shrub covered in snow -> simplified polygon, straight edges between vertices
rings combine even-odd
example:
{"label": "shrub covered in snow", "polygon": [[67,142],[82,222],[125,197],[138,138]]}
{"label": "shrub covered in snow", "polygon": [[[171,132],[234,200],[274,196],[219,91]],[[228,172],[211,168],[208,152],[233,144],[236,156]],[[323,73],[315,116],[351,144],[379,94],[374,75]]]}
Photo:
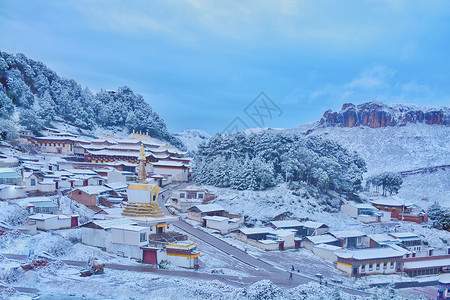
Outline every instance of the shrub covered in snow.
{"label": "shrub covered in snow", "polygon": [[11,226],[15,226],[23,224],[28,220],[28,212],[24,209],[19,206],[18,205],[5,202],[0,202],[0,221],[2,221]]}
{"label": "shrub covered in snow", "polygon": [[61,236],[57,235],[52,235],[48,233],[44,233],[36,236],[37,241],[34,249],[34,253],[38,255],[47,254],[54,256],[60,256],[66,254],[73,245],[66,239]]}
{"label": "shrub covered in snow", "polygon": [[251,300],[264,300],[279,299],[283,299],[283,290],[274,284],[269,280],[262,280],[255,283],[244,289],[244,293],[245,297]]}

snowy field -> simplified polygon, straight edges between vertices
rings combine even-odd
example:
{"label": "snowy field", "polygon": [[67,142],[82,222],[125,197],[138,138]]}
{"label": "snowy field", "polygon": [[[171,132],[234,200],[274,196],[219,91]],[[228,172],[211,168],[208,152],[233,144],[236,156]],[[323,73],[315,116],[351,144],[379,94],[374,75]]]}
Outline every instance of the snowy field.
{"label": "snowy field", "polygon": [[[428,208],[435,200],[443,207],[450,207],[449,197],[450,193],[450,167],[445,170],[437,170],[437,172],[420,174],[409,175],[403,178],[403,183],[401,188],[399,191],[398,196],[405,198],[410,202],[424,208]],[[429,200],[427,201],[422,201],[423,197]]]}

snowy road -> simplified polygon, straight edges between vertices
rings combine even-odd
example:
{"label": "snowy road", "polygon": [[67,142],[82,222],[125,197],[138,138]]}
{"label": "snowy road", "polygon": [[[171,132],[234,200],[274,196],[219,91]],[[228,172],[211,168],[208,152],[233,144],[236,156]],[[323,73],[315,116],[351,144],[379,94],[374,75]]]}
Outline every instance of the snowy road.
{"label": "snowy road", "polygon": [[[254,277],[245,279],[246,283],[249,279],[250,283],[254,280],[269,279],[274,283],[280,286],[287,287],[294,287],[300,284],[304,284],[312,281],[319,282],[319,280],[313,277],[315,275],[307,276],[300,273],[293,272],[294,280],[289,281],[289,271],[275,266],[267,262],[253,256],[240,249],[239,249],[220,239],[198,229],[183,220],[180,220],[174,223],[174,226],[192,236],[208,244],[232,258],[253,268],[255,272],[251,272]],[[165,205],[165,200],[170,197],[171,189],[168,189],[161,192],[161,195],[165,195],[164,200],[160,196],[158,201],[165,214],[171,214]],[[361,296],[369,296],[368,293],[353,289],[340,286],[341,289],[350,294]],[[189,184],[179,184],[181,185],[171,188],[183,188]]]}

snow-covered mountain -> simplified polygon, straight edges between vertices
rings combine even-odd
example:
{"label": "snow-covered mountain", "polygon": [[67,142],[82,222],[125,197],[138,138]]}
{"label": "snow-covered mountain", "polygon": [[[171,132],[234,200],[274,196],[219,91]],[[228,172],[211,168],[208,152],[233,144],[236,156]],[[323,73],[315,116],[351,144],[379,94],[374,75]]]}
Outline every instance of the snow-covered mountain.
{"label": "snow-covered mountain", "polygon": [[202,130],[194,129],[187,129],[180,132],[178,132],[174,133],[174,136],[181,140],[186,147],[186,150],[191,153],[197,151],[200,144],[204,142],[207,142],[211,137],[209,134]]}
{"label": "snow-covered mountain", "polygon": [[[379,102],[370,102],[357,105],[345,104],[340,112],[327,111],[320,121],[304,125],[293,130],[302,132],[309,136],[318,136],[336,141],[346,148],[360,154],[366,162],[368,171],[365,177],[386,171],[403,172],[404,184],[398,195],[406,197],[412,201],[416,200],[423,205],[422,198],[428,198],[430,203],[435,200],[443,203],[450,192],[450,148],[450,107],[430,107],[408,104],[401,104],[385,105]],[[421,169],[413,173],[405,171]],[[444,166],[435,170],[439,166]]]}

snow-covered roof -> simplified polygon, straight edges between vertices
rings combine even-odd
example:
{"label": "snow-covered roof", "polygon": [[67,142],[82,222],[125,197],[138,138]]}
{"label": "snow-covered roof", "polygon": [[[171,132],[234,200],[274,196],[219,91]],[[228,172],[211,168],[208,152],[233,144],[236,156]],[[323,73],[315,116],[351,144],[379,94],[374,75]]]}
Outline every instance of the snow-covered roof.
{"label": "snow-covered roof", "polygon": [[405,261],[404,264],[404,269],[406,270],[417,269],[435,267],[446,267],[450,266],[450,257],[446,259],[425,260],[419,261]]}
{"label": "snow-covered roof", "polygon": [[271,233],[274,231],[270,228],[266,227],[262,227],[260,228],[240,228],[239,231],[246,235],[257,234]]}
{"label": "snow-covered roof", "polygon": [[274,234],[279,237],[286,237],[294,234],[295,231],[290,230],[286,230],[280,229],[281,230],[276,230],[271,233]]}
{"label": "snow-covered roof", "polygon": [[206,216],[201,219],[203,219],[208,220],[221,222],[229,220],[230,219],[226,217],[216,216]]}
{"label": "snow-covered roof", "polygon": [[271,221],[271,224],[278,228],[296,227],[300,227],[304,224],[296,220],[282,220],[280,221]]}
{"label": "snow-covered roof", "polygon": [[362,232],[357,230],[346,230],[344,231],[336,231],[330,232],[332,235],[338,238],[348,238],[355,237],[363,236],[367,235]]}
{"label": "snow-covered roof", "polygon": [[128,184],[123,182],[113,182],[105,184],[105,186],[110,188],[114,190],[126,189],[128,186]]}
{"label": "snow-covered roof", "polygon": [[90,195],[99,194],[111,190],[111,189],[105,186],[85,186],[83,187],[76,188],[73,190],[80,190]]}
{"label": "snow-covered roof", "polygon": [[439,277],[439,283],[444,284],[450,284],[450,274],[440,274]]}
{"label": "snow-covered roof", "polygon": [[48,201],[50,200],[46,201],[29,201],[29,206],[40,207],[57,207],[57,204],[52,201]]}
{"label": "snow-covered roof", "polygon": [[379,243],[395,242],[399,242],[399,240],[392,237],[385,233],[381,234],[375,234],[369,235],[367,236],[376,242]]}
{"label": "snow-covered roof", "polygon": [[375,210],[377,209],[373,206],[369,204],[356,204],[355,207],[359,209],[368,209]]}
{"label": "snow-covered roof", "polygon": [[323,234],[325,235],[313,236],[308,236],[305,238],[315,244],[330,243],[337,241],[338,241],[336,238],[328,234]]}
{"label": "snow-covered roof", "polygon": [[369,201],[374,205],[387,206],[394,206],[398,207],[405,206],[410,206],[413,204],[409,202],[408,202],[404,199],[397,196],[392,196],[388,197],[381,197],[377,199]]}
{"label": "snow-covered roof", "polygon": [[317,244],[319,245],[315,245],[314,248],[322,249],[327,250],[334,251],[332,252],[342,249],[342,247],[326,244]]}
{"label": "snow-covered roof", "polygon": [[153,166],[165,166],[178,167],[182,167],[186,165],[182,162],[174,161],[159,161],[157,162],[152,163]]}
{"label": "snow-covered roof", "polygon": [[307,228],[311,228],[315,229],[319,228],[324,225],[327,226],[323,223],[311,221],[307,221],[303,223],[303,226]]}
{"label": "snow-covered roof", "polygon": [[206,204],[202,205],[196,205],[191,208],[196,208],[201,212],[203,213],[215,211],[224,211],[223,207],[217,204]]}
{"label": "snow-covered roof", "polygon": [[59,215],[51,214],[34,214],[36,215],[31,215],[29,218],[33,220],[44,220],[52,218],[57,218],[58,216]]}
{"label": "snow-covered roof", "polygon": [[402,247],[395,244],[389,244],[388,246],[393,249],[398,251],[404,255],[408,253],[410,253],[410,251]]}
{"label": "snow-covered roof", "polygon": [[12,169],[10,168],[0,168],[0,178],[21,178],[21,176]]}
{"label": "snow-covered roof", "polygon": [[363,260],[376,259],[391,258],[402,257],[403,255],[402,253],[394,249],[390,248],[375,248],[371,249],[352,250],[338,251],[334,252],[337,257],[346,258],[352,258],[356,260]]}
{"label": "snow-covered roof", "polygon": [[396,238],[401,239],[412,239],[410,238],[416,239],[420,239],[420,238],[417,234],[410,232],[393,232],[395,233],[390,233],[390,235]]}
{"label": "snow-covered roof", "polygon": [[128,218],[115,218],[113,219],[96,220],[90,221],[94,224],[98,226],[104,228],[102,229],[107,229],[111,228],[115,226],[124,225],[124,224],[133,225],[137,224],[136,222],[131,220]]}
{"label": "snow-covered roof", "polygon": [[143,231],[148,229],[148,227],[139,226],[127,224],[116,224],[111,226],[111,229],[117,229],[130,231],[134,231],[138,232],[139,231]]}

